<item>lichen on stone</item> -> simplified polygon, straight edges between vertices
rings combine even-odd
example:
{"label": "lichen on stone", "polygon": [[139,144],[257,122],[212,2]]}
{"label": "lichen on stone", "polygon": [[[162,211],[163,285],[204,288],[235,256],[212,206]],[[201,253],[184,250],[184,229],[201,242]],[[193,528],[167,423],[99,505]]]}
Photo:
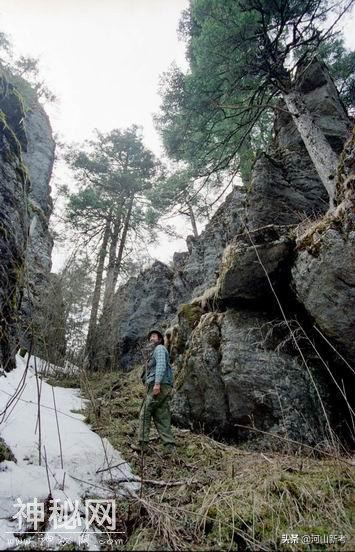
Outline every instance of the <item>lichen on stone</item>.
{"label": "lichen on stone", "polygon": [[203,313],[202,308],[197,304],[190,303],[186,303],[179,306],[178,315],[180,321],[183,317],[188,322],[191,328],[194,328],[198,323]]}

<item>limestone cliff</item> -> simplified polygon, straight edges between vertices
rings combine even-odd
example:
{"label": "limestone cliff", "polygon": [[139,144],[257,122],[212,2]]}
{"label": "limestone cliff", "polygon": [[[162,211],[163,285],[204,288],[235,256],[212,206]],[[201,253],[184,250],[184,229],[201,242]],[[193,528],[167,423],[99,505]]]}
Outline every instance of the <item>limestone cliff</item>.
{"label": "limestone cliff", "polygon": [[28,347],[30,339],[35,331],[34,321],[42,293],[48,282],[51,265],[52,238],[48,227],[52,206],[49,183],[54,157],[54,143],[48,118],[32,90],[31,97],[24,100],[21,89],[22,79],[16,79],[16,85],[9,82],[8,75],[2,75],[0,80],[1,150],[0,168],[1,172],[0,195],[0,240],[1,262],[0,287],[0,316],[1,320],[0,343],[0,363],[8,370],[14,366],[14,356],[20,342]]}

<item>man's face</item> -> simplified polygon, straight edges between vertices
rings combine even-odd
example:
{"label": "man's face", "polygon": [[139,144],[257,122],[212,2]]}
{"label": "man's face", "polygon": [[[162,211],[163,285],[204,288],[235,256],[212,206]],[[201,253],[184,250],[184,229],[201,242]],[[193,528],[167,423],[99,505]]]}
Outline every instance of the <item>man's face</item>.
{"label": "man's face", "polygon": [[155,345],[160,343],[161,341],[161,340],[158,334],[154,332],[151,335],[149,340],[151,344],[152,343],[155,344]]}

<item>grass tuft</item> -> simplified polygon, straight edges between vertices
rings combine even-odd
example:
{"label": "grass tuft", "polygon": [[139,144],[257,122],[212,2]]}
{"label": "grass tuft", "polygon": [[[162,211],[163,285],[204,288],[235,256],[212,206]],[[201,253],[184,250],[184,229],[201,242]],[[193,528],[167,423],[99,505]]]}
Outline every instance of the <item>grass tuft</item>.
{"label": "grass tuft", "polygon": [[[352,526],[352,514],[354,495],[354,473],[349,458],[316,458],[311,456],[251,451],[216,441],[208,436],[174,428],[177,444],[177,456],[165,459],[155,430],[151,435],[151,452],[143,458],[129,447],[136,441],[139,411],[144,394],[144,388],[140,382],[140,366],[128,374],[116,373],[95,374],[85,378],[81,388],[89,401],[86,411],[86,419],[100,435],[108,438],[130,464],[135,474],[145,479],[169,482],[181,480],[182,485],[157,487],[144,483],[140,497],[126,498],[118,504],[119,513],[126,519],[127,539],[121,549],[130,550],[233,550],[340,550],[349,551],[355,548]],[[330,544],[293,544],[282,543],[282,535],[298,534],[300,540],[303,535],[317,535],[324,540],[331,535],[343,535],[346,542]]]}

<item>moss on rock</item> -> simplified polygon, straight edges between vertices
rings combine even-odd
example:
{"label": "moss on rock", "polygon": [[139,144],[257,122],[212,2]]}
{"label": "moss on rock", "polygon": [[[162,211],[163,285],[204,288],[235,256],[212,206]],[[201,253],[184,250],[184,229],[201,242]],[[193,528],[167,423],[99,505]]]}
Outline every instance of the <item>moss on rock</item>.
{"label": "moss on rock", "polygon": [[178,312],[179,322],[183,317],[187,321],[191,329],[196,327],[203,313],[202,308],[197,304],[189,303],[185,303],[187,304],[182,304],[179,308]]}

